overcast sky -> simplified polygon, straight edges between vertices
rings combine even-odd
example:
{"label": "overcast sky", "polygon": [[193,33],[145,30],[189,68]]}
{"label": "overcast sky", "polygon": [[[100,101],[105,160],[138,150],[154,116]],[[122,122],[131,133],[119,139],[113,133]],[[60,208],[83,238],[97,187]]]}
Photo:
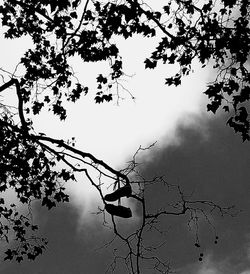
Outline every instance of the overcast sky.
{"label": "overcast sky", "polygon": [[[144,165],[141,171],[148,176],[165,174],[169,183],[179,184],[188,192],[193,192],[196,198],[208,199],[223,205],[234,205],[243,210],[236,218],[214,216],[213,222],[219,237],[218,244],[214,244],[214,233],[205,224],[200,229],[201,248],[194,247],[195,239],[193,233],[188,230],[186,219],[181,217],[162,219],[162,228],[167,228],[166,243],[158,252],[162,257],[171,261],[172,268],[179,274],[250,274],[250,207],[249,196],[250,192],[249,143],[242,143],[240,137],[235,135],[231,129],[225,126],[226,117],[219,115],[215,117],[206,113],[206,97],[202,93],[214,73],[210,70],[201,70],[199,66],[195,66],[195,73],[185,80],[180,88],[171,88],[164,86],[164,77],[176,69],[172,66],[161,67],[153,71],[144,71],[143,61],[154,45],[150,40],[137,38],[125,42],[120,41],[121,53],[124,57],[126,73],[136,74],[125,84],[137,99],[133,103],[128,97],[118,106],[114,104],[96,105],[93,101],[94,94],[84,97],[78,104],[69,107],[69,116],[67,121],[62,123],[45,113],[35,119],[36,129],[58,138],[76,136],[77,147],[91,153],[118,168],[126,163],[140,145],[145,146],[157,141],[156,146],[142,158]],[[112,233],[102,225],[102,217],[91,214],[96,211],[99,201],[96,193],[85,178],[80,178],[78,183],[68,189],[71,195],[71,203],[50,211],[36,207],[36,218],[40,225],[41,233],[50,240],[46,252],[34,262],[24,262],[20,264],[13,262],[3,262],[0,266],[0,274],[11,274],[15,273],[26,274],[75,274],[84,273],[93,274],[102,273],[112,261],[112,248],[100,248],[112,238]],[[1,67],[12,71],[16,61],[29,44],[29,40],[7,41],[1,39],[0,51]],[[71,62],[75,66],[79,79],[92,85],[96,75],[107,69],[104,64],[90,65],[82,65],[75,59]],[[158,206],[166,200],[166,193],[158,188],[151,188],[152,192],[149,196],[149,205]],[[204,253],[203,262],[198,261],[200,252]],[[152,270],[144,269],[143,274],[152,273]],[[134,226],[133,221],[128,220],[127,226]],[[148,240],[159,240],[147,234]]]}
{"label": "overcast sky", "polygon": [[[250,225],[249,210],[250,206],[249,197],[250,188],[249,181],[250,174],[249,167],[249,144],[242,144],[240,138],[234,135],[230,129],[224,127],[224,118],[211,120],[208,124],[209,138],[203,138],[197,130],[182,128],[178,129],[183,141],[180,145],[169,146],[158,151],[154,156],[154,161],[149,163],[145,168],[148,175],[157,174],[166,174],[168,181],[182,185],[187,190],[195,190],[195,196],[209,199],[224,205],[234,204],[243,211],[236,218],[229,217],[221,218],[217,216],[214,220],[219,238],[217,246],[214,242],[214,234],[203,227],[201,231],[201,248],[197,249],[194,245],[193,234],[188,231],[185,218],[168,219],[162,220],[162,225],[169,231],[166,237],[167,243],[160,251],[161,255],[165,256],[171,260],[173,268],[177,268],[177,273],[204,274],[245,274],[250,273],[250,242],[249,233]],[[89,225],[87,216],[80,230],[78,220],[79,216],[74,207],[65,204],[50,212],[46,210],[39,211],[39,218],[41,226],[41,232],[49,238],[49,246],[45,253],[34,262],[26,262],[19,264],[6,262],[1,264],[1,273],[7,274],[14,273],[26,274],[47,273],[70,273],[74,274],[83,273],[102,273],[112,259],[111,248],[98,249],[112,237],[111,233],[100,224],[100,216]],[[164,200],[164,192],[157,190],[151,195],[153,203]],[[200,251],[204,253],[204,259],[201,263],[198,260]],[[154,273],[146,271],[142,273]]]}

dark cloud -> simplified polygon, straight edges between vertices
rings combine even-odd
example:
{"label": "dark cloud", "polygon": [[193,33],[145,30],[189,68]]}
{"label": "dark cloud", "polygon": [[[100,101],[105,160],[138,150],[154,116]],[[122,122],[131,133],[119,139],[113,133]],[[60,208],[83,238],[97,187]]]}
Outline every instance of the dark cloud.
{"label": "dark cloud", "polygon": [[[161,219],[160,229],[167,231],[163,238],[156,233],[145,234],[145,239],[148,244],[167,241],[158,251],[158,255],[165,259],[170,259],[172,266],[178,269],[178,274],[191,273],[200,269],[202,265],[198,260],[200,252],[204,252],[204,257],[212,255],[213,266],[221,266],[222,262],[236,274],[250,266],[247,256],[250,243],[249,237],[250,229],[250,201],[249,197],[250,189],[250,165],[249,143],[242,143],[240,137],[235,135],[230,128],[225,128],[223,118],[210,121],[209,126],[209,138],[205,138],[196,130],[179,128],[179,133],[182,137],[182,143],[177,146],[168,147],[154,155],[154,160],[147,165],[143,171],[146,176],[165,174],[169,183],[180,184],[187,193],[194,192],[194,198],[207,199],[225,205],[233,204],[243,210],[238,216],[233,218],[228,216],[222,218],[216,215],[213,220],[219,237],[218,244],[214,244],[214,232],[203,223],[200,230],[201,248],[197,249],[194,245],[195,241],[194,234],[188,230],[185,217],[169,217]],[[112,258],[112,247],[96,250],[112,238],[112,234],[102,226],[99,221],[90,225],[83,226],[82,231],[78,231],[78,216],[72,206],[62,206],[53,211],[42,210],[38,212],[38,220],[40,220],[42,233],[49,238],[49,245],[43,256],[33,262],[25,262],[19,265],[13,262],[1,264],[0,274],[38,274],[51,273],[55,274],[104,273]],[[148,204],[152,209],[161,206],[177,197],[173,194],[163,191],[162,187],[150,187]],[[126,273],[121,269],[116,273]]]}
{"label": "dark cloud", "polygon": [[[232,217],[226,216],[222,218],[216,214],[213,220],[217,233],[219,237],[218,244],[214,244],[214,233],[207,224],[200,227],[201,249],[193,248],[194,238],[185,225],[186,219],[181,217],[173,218],[166,218],[163,222],[166,226],[172,228],[169,233],[168,245],[164,252],[171,257],[177,267],[182,267],[190,263],[197,263],[200,252],[204,252],[205,255],[212,252],[214,260],[219,262],[226,258],[228,263],[234,265],[234,271],[241,271],[250,265],[247,259],[247,236],[250,230],[250,201],[249,197],[250,191],[250,171],[249,167],[250,159],[249,149],[250,147],[249,143],[242,143],[240,137],[234,134],[232,130],[224,125],[225,121],[224,116],[219,119],[211,120],[208,126],[209,137],[205,138],[196,130],[180,128],[179,133],[183,141],[180,145],[176,146],[168,147],[153,157],[154,161],[145,169],[146,175],[155,174],[166,174],[166,178],[169,183],[180,184],[187,194],[193,193],[193,198],[210,200],[225,206],[231,205],[235,205],[243,211],[236,217]],[[162,190],[160,187],[157,192],[152,197],[151,202],[155,208],[164,198]],[[165,200],[175,197],[165,194]],[[183,273],[187,273],[184,267]]]}

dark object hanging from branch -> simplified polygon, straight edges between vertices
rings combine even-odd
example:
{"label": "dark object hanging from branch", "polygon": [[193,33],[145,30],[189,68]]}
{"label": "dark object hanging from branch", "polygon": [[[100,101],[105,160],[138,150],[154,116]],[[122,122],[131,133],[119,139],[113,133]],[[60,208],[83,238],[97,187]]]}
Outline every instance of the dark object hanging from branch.
{"label": "dark object hanging from branch", "polygon": [[132,217],[132,214],[131,209],[123,206],[118,206],[111,204],[106,204],[105,207],[106,210],[109,214],[124,218],[128,218]]}
{"label": "dark object hanging from branch", "polygon": [[121,198],[122,197],[130,197],[132,193],[131,185],[127,184],[126,185],[109,194],[105,195],[104,199],[107,201],[112,202],[117,200]]}

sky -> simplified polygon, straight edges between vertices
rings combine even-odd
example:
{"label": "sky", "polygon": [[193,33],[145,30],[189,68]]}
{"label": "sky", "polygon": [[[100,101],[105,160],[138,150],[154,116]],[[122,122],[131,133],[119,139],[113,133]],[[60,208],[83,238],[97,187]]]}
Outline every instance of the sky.
{"label": "sky", "polygon": [[[200,231],[201,247],[197,249],[194,245],[195,241],[194,233],[188,229],[186,218],[166,218],[161,220],[161,228],[168,231],[164,238],[166,244],[159,249],[157,254],[170,261],[177,274],[250,274],[250,220],[249,216],[250,168],[249,143],[242,143],[241,138],[225,125],[226,118],[222,113],[215,116],[206,113],[206,98],[203,93],[207,83],[214,77],[212,69],[201,70],[198,64],[195,65],[195,72],[183,82],[180,88],[170,88],[164,85],[164,77],[175,70],[175,66],[161,66],[155,71],[145,71],[143,61],[155,44],[149,40],[136,37],[125,42],[119,39],[121,53],[124,57],[124,66],[127,73],[134,76],[124,83],[137,99],[133,101],[127,96],[118,106],[115,102],[110,104],[98,105],[94,103],[92,93],[73,106],[69,105],[68,119],[63,123],[44,112],[38,117],[34,117],[35,127],[38,132],[44,132],[50,136],[70,138],[75,135],[78,148],[91,153],[116,168],[124,166],[140,145],[145,147],[157,141],[156,145],[139,159],[143,162],[141,172],[146,176],[165,175],[169,183],[181,185],[187,193],[194,193],[195,198],[208,199],[224,205],[235,205],[243,211],[235,217],[222,217],[215,215],[212,220],[219,238],[218,244],[214,244],[214,231],[204,223],[201,224]],[[34,262],[26,261],[20,264],[13,262],[1,262],[0,274],[18,273],[23,274],[69,274],[87,273],[92,274],[102,273],[112,261],[112,248],[120,247],[118,242],[112,247],[103,247],[112,237],[112,232],[102,225],[102,216],[93,214],[101,203],[97,195],[85,178],[79,177],[78,182],[67,188],[71,198],[70,204],[62,205],[51,211],[39,207],[35,207],[36,218],[40,226],[40,232],[49,239],[48,249]],[[9,41],[1,39],[0,50],[1,68],[13,71],[16,61],[29,45],[29,40]],[[93,65],[80,64],[78,59],[71,59],[79,78],[93,86],[96,74],[106,70],[105,64],[101,63]],[[155,187],[150,190],[148,203],[152,208],[161,206],[167,199],[172,197],[161,188]],[[122,222],[125,230],[133,229],[137,223],[139,219]],[[164,240],[156,234],[145,234],[146,240],[156,242]],[[198,261],[200,252],[204,253],[203,262]],[[155,273],[150,270],[144,269],[142,274]],[[117,273],[126,273],[118,265]]]}
{"label": "sky", "polygon": [[[207,127],[209,138],[204,138],[197,129],[189,128],[179,128],[179,133],[182,137],[182,142],[178,145],[168,146],[152,154],[154,161],[148,163],[144,168],[147,174],[166,174],[167,180],[172,183],[178,183],[188,190],[195,190],[195,196],[210,199],[223,205],[235,205],[243,211],[236,217],[223,217],[215,216],[214,221],[219,238],[217,246],[214,243],[214,233],[205,226],[201,228],[201,248],[197,249],[194,245],[194,236],[187,228],[185,218],[168,218],[162,221],[162,227],[169,229],[166,238],[166,245],[158,251],[163,255],[171,260],[173,266],[179,274],[250,274],[250,242],[249,193],[250,189],[249,182],[249,144],[241,142],[240,137],[233,135],[231,129],[224,127],[224,117],[209,120]],[[38,213],[41,227],[41,232],[49,238],[49,246],[45,253],[34,262],[25,262],[20,265],[12,262],[1,263],[1,273],[7,274],[14,273],[27,274],[46,273],[74,273],[101,273],[111,261],[111,255],[112,248],[100,248],[112,237],[111,233],[100,224],[101,215],[89,224],[87,217],[79,230],[79,215],[75,208],[68,204],[60,207],[50,212],[40,209]],[[165,196],[162,190],[156,189],[149,202],[153,204],[164,200]],[[198,260],[200,251],[204,253],[204,258],[202,262]]]}

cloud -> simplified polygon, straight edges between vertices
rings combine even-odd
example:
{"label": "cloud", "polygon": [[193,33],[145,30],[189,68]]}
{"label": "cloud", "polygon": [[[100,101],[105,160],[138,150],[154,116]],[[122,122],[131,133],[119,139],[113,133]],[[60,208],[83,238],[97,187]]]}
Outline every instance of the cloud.
{"label": "cloud", "polygon": [[[246,261],[244,260],[247,258],[237,258],[237,253],[231,256],[226,256],[220,260],[216,260],[215,256],[211,250],[210,253],[206,252],[207,254],[204,258],[202,262],[198,262],[187,265],[176,271],[179,274],[233,274],[250,274],[250,268],[246,267],[245,265]],[[239,259],[238,263],[236,263],[237,259]]]}
{"label": "cloud", "polygon": [[203,262],[198,262],[187,265],[176,271],[179,274],[224,274],[231,274],[231,272],[222,272],[222,267],[225,271],[226,269],[223,262],[218,263],[214,261],[211,253],[205,253],[208,255],[205,255],[202,261]]}
{"label": "cloud", "polygon": [[207,255],[204,260],[200,268],[197,272],[197,274],[224,274],[220,271],[221,267],[222,269],[221,264],[217,264],[211,260],[211,255]]}

